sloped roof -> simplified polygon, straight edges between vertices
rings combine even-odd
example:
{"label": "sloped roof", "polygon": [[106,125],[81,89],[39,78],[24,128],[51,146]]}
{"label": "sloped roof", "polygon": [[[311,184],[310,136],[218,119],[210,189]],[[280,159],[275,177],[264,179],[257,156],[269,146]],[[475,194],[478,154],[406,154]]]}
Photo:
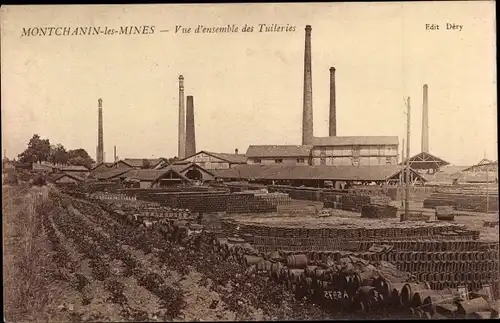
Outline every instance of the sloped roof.
{"label": "sloped roof", "polygon": [[176,162],[177,163],[184,162],[188,159],[199,154],[203,153],[228,162],[234,164],[242,164],[246,163],[246,156],[243,154],[220,153],[206,151],[200,151],[190,156],[184,158]]}
{"label": "sloped roof", "polygon": [[289,157],[309,157],[312,146],[308,145],[250,145],[246,153],[246,157],[251,158]]}
{"label": "sloped roof", "polygon": [[228,162],[237,164],[238,163],[242,163],[242,164],[246,163],[246,156],[245,154],[241,154],[221,153],[211,152],[205,151],[201,151],[203,152],[223,160],[228,161]]}
{"label": "sloped roof", "polygon": [[123,174],[131,170],[129,169],[111,169],[113,170],[108,170],[101,172],[96,172],[92,175],[97,179],[102,180],[108,180],[113,178],[118,177]]}
{"label": "sloped roof", "polygon": [[57,181],[62,178],[64,177],[68,177],[76,180],[83,183],[84,179],[78,176],[71,174],[64,173],[66,174],[64,174],[55,174],[52,179],[54,180],[52,181]]}
{"label": "sloped roof", "polygon": [[191,180],[184,175],[177,171],[173,169],[169,169],[165,171],[153,180],[156,182],[160,180],[164,177],[168,175],[169,173],[173,173],[175,174],[182,179],[186,181],[191,182]]}
{"label": "sloped roof", "polygon": [[463,170],[463,172],[475,171],[480,170],[478,171],[495,170],[498,168],[498,161],[490,162],[492,161],[485,162],[484,158],[481,162],[475,165],[469,167]]}
{"label": "sloped roof", "polygon": [[143,160],[145,159],[149,161],[151,167],[152,167],[158,164],[164,158],[157,158],[151,159],[147,158],[125,158],[121,160],[119,160],[131,166],[132,167],[142,167],[143,163]]}
{"label": "sloped roof", "polygon": [[146,169],[132,169],[134,170],[129,170],[126,172],[120,175],[121,178],[134,179],[142,181],[152,181],[158,177],[167,171],[164,169],[160,170]]}
{"label": "sloped roof", "polygon": [[467,166],[450,165],[446,165],[442,167],[441,167],[439,171],[441,174],[441,172],[447,174],[453,174],[458,173],[468,168]]}
{"label": "sloped roof", "polygon": [[[270,180],[304,180],[313,179],[326,180],[383,181],[395,176],[401,172],[401,167],[396,165],[364,166],[336,166],[316,165],[312,166],[270,165],[240,165],[229,169],[219,170],[212,170],[215,176],[221,178],[267,179]],[[421,176],[417,174],[412,170],[415,175]]]}
{"label": "sloped roof", "polygon": [[348,146],[355,145],[353,146],[374,145],[398,145],[399,141],[397,136],[334,136],[332,137],[314,137],[311,142],[313,146]]}
{"label": "sloped roof", "polygon": [[62,171],[89,171],[89,169],[87,167],[79,165],[70,165],[66,166],[63,166],[59,168]]}
{"label": "sloped roof", "polygon": [[106,166],[106,167],[110,168],[116,163],[110,162],[102,162],[104,163],[100,163],[92,165],[91,170],[93,170],[102,165]]}
{"label": "sloped roof", "polygon": [[59,168],[56,165],[48,163],[38,164],[40,163],[33,163],[32,165],[32,169],[35,170],[51,170]]}
{"label": "sloped roof", "polygon": [[[410,165],[411,168],[416,169],[434,169],[439,168],[443,166],[449,165],[449,163],[429,153],[425,152],[422,152],[414,156],[409,159]],[[405,162],[406,164],[406,159]]]}
{"label": "sloped roof", "polygon": [[170,165],[165,168],[161,169],[164,170],[172,170],[179,173],[180,174],[187,170],[191,168],[196,168],[213,176],[214,176],[214,174],[213,170],[207,170],[204,168],[196,164],[191,162],[187,163],[185,161],[181,161],[181,162]]}

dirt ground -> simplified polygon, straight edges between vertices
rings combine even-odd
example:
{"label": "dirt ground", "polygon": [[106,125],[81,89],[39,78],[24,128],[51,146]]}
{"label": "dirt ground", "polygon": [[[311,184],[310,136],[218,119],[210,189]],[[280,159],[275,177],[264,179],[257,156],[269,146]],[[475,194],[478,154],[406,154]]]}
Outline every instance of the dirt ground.
{"label": "dirt ground", "polygon": [[[443,224],[449,224],[449,222],[434,221],[434,210],[423,208],[423,202],[410,202],[410,212],[422,213],[430,216],[431,222],[416,221],[412,221],[408,223],[401,223],[398,216],[404,212],[401,201],[393,201],[391,204],[399,209],[397,218],[385,219],[371,219],[361,218],[360,213],[336,209],[332,210],[332,216],[328,217],[320,217],[316,216],[316,210],[321,211],[323,208],[323,202],[314,201],[292,200],[292,204],[279,206],[277,213],[261,214],[248,214],[230,215],[229,217],[241,222],[250,224],[259,224],[273,226],[298,227],[303,228],[336,227],[343,227],[347,228],[354,227],[376,228],[381,227],[432,226]],[[484,221],[491,221],[498,220],[498,214],[456,211],[455,219],[454,223],[458,225],[465,225],[468,229],[480,231],[480,239],[490,241],[499,241],[499,236],[498,227],[483,227]]]}

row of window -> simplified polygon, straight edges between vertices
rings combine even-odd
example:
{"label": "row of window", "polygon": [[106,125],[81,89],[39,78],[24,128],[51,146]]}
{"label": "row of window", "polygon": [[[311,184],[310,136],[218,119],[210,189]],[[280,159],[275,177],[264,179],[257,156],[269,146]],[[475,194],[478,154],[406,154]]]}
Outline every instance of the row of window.
{"label": "row of window", "polygon": [[[305,163],[305,159],[303,158],[297,158],[296,161],[297,163],[301,164]],[[276,159],[275,158],[274,163],[279,164],[283,163],[283,159]],[[262,163],[262,160],[260,158],[257,158],[253,159],[254,163]]]}
{"label": "row of window", "polygon": [[[352,158],[352,160],[353,164],[358,165],[360,161],[360,157],[358,156],[356,156]],[[385,162],[387,165],[391,165],[393,162],[393,158],[391,157],[387,157],[385,158]],[[322,165],[326,165],[326,157],[322,156],[321,156],[320,160],[320,164]]]}

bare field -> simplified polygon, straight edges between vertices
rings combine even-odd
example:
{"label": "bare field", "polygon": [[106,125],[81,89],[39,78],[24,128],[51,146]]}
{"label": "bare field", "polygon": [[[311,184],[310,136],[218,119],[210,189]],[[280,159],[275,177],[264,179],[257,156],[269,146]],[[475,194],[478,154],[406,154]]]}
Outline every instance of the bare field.
{"label": "bare field", "polygon": [[[215,254],[209,252],[210,246],[197,250],[171,243],[156,230],[148,230],[129,225],[125,219],[109,214],[94,204],[64,195],[52,188],[43,208],[37,208],[31,214],[20,217],[22,206],[41,190],[50,190],[46,187],[23,190],[17,188],[7,189],[4,195],[4,296],[7,321],[75,322],[84,321],[160,321],[322,319],[332,316],[312,305],[299,302],[283,287],[264,277],[251,273],[246,274],[238,264],[219,259]],[[39,230],[25,230],[32,225]],[[23,248],[29,244],[31,249]]]}

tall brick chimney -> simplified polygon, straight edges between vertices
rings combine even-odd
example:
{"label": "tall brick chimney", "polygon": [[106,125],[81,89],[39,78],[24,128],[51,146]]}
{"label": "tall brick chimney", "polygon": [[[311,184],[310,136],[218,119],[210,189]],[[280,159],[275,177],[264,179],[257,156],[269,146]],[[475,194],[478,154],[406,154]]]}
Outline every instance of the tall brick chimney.
{"label": "tall brick chimney", "polygon": [[422,127],[422,136],[421,151],[424,152],[429,152],[429,135],[428,114],[428,86],[426,83],[423,87],[423,106]]}
{"label": "tall brick chimney", "polygon": [[186,125],[185,121],[185,117],[184,94],[184,78],[181,74],[179,77],[179,109],[178,132],[178,158],[181,159],[185,157],[185,144],[186,140],[185,125]]}
{"label": "tall brick chimney", "polygon": [[196,153],[195,132],[194,106],[194,101],[193,96],[187,96],[186,107],[187,105],[186,118],[186,147],[185,151],[186,157],[194,155]]}
{"label": "tall brick chimney", "polygon": [[336,128],[336,92],[335,77],[335,73],[336,69],[332,66],[330,69],[330,104],[329,109],[329,136],[335,136],[337,135]]}
{"label": "tall brick chimney", "polygon": [[314,135],[313,128],[313,117],[312,94],[312,79],[311,56],[311,26],[307,25],[305,28],[305,43],[304,66],[304,78],[303,101],[303,111],[302,134],[302,144],[305,145],[311,144]]}
{"label": "tall brick chimney", "polygon": [[103,139],[103,122],[102,105],[102,101],[103,101],[100,97],[98,100],[98,138],[97,153],[96,160],[97,164],[104,162],[104,158]]}

